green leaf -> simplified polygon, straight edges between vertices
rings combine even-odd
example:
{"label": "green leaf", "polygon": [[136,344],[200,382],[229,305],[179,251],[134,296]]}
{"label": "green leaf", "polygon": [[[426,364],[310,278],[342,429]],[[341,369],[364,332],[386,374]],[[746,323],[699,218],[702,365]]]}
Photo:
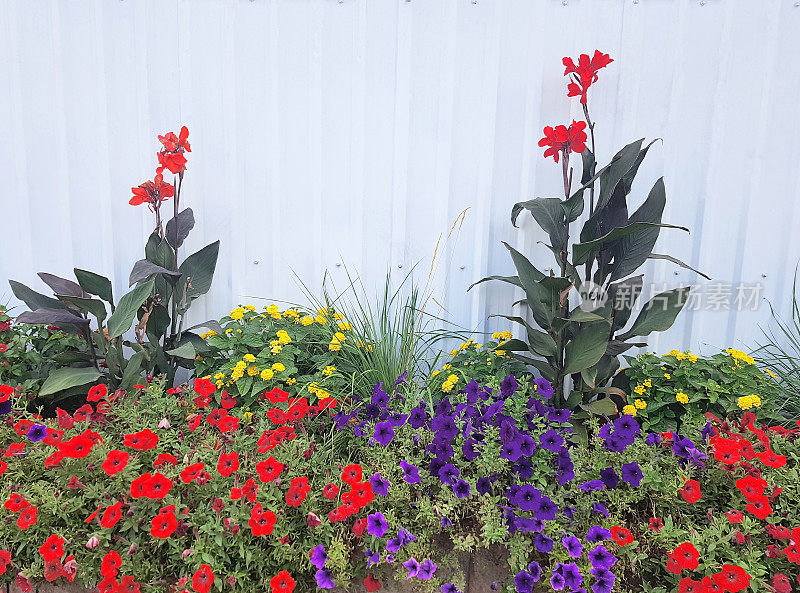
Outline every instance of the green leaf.
{"label": "green leaf", "polygon": [[187,207],[176,216],[172,218],[166,223],[165,233],[166,239],[173,248],[179,248],[194,226],[195,222],[192,209]]}
{"label": "green leaf", "polygon": [[645,336],[654,331],[665,331],[672,326],[678,314],[686,303],[689,295],[690,287],[682,287],[659,293],[643,307],[629,331],[617,337],[621,341],[633,336]]}
{"label": "green leaf", "polygon": [[192,300],[206,293],[210,289],[217,261],[220,241],[216,241],[187,257],[179,267],[182,277],[177,284],[175,296],[180,311],[185,312],[189,307]]}
{"label": "green leaf", "polygon": [[49,374],[42,386],[39,393],[40,396],[47,396],[70,388],[93,383],[103,376],[101,372],[94,367],[78,368],[72,368],[68,367],[52,370]]}
{"label": "green leaf", "polygon": [[567,222],[573,222],[578,219],[583,212],[585,207],[584,192],[580,191],[575,193],[568,199],[562,202],[561,203]]}
{"label": "green leaf", "polygon": [[140,284],[122,297],[116,309],[109,319],[107,325],[111,340],[122,335],[129,330],[135,318],[138,310],[148,297],[152,294],[154,286],[154,279],[153,278]]}
{"label": "green leaf", "polygon": [[[532,327],[522,318],[517,316],[497,315],[493,315],[489,317],[502,317],[522,325],[526,328],[528,340],[527,349],[533,353],[542,356],[556,356],[558,352],[557,346],[553,338],[548,334]],[[511,349],[509,348],[500,348],[503,349]]]}
{"label": "green leaf", "polygon": [[516,220],[522,209],[527,209],[540,227],[548,233],[552,246],[560,251],[565,250],[567,239],[564,208],[560,199],[556,198],[536,198],[513,205],[511,217],[512,225],[516,226]]}
{"label": "green leaf", "polygon": [[643,275],[639,275],[619,282],[610,284],[608,289],[609,301],[613,308],[613,324],[612,329],[616,331],[623,328],[627,323],[631,315],[632,309],[637,301],[641,293],[643,285]]}
{"label": "green leaf", "polygon": [[13,280],[8,280],[13,293],[18,299],[26,304],[31,311],[44,308],[49,309],[67,309],[66,304],[56,299],[37,292],[23,284]]}
{"label": "green leaf", "polygon": [[526,295],[526,303],[534,319],[539,326],[546,329],[549,327],[552,319],[552,312],[542,302],[548,298],[548,293],[538,282],[546,278],[527,258],[507,243],[504,244],[511,254],[512,260],[518,273],[518,277]]}
{"label": "green leaf", "polygon": [[565,353],[564,374],[570,374],[579,372],[596,364],[606,351],[611,325],[610,321],[601,321],[590,323],[580,328],[566,346]]}
{"label": "green leaf", "polygon": [[602,172],[600,176],[600,190],[596,206],[595,212],[600,211],[607,204],[611,197],[612,193],[618,184],[635,163],[641,151],[641,147],[644,139],[640,139],[627,145],[618,152],[613,158],[607,169]]}
{"label": "green leaf", "polygon": [[173,349],[164,351],[168,354],[177,357],[187,359],[194,359],[196,356],[196,351],[193,344],[188,340],[177,347]]}
{"label": "green leaf", "polygon": [[581,152],[582,162],[582,171],[581,184],[587,184],[592,178],[593,174],[593,170],[596,165],[594,154],[587,147],[582,154]]}
{"label": "green leaf", "polygon": [[159,274],[163,276],[171,282],[175,283],[180,276],[180,273],[163,267],[153,263],[146,259],[136,261],[131,271],[129,278],[129,287],[141,281]]}
{"label": "green leaf", "polygon": [[100,325],[107,315],[107,311],[104,303],[100,300],[87,297],[83,297],[63,295],[58,295],[59,300],[73,304],[83,311],[87,311],[93,315],[98,319]]}
{"label": "green leaf", "polygon": [[19,315],[16,320],[19,323],[38,325],[54,325],[66,332],[88,337],[88,333],[89,321],[65,309],[59,309],[41,308],[34,311],[26,311]]}
{"label": "green leaf", "polygon": [[680,260],[674,257],[668,255],[652,253],[649,255],[649,259],[665,260],[675,264],[683,268],[694,272],[708,280],[712,280],[712,278],[687,264]]}
{"label": "green leaf", "polygon": [[611,398],[605,397],[585,404],[580,405],[581,408],[593,414],[611,416],[618,414],[618,409],[616,403]]}
{"label": "green leaf", "polygon": [[111,303],[113,309],[113,294],[111,281],[107,278],[93,272],[75,268],[74,273],[78,282],[83,289],[90,294],[96,295],[105,301]]}
{"label": "green leaf", "polygon": [[528,344],[522,340],[516,339],[510,339],[498,345],[494,350],[501,350],[514,352],[517,351],[528,351]]}
{"label": "green leaf", "polygon": [[586,262],[592,250],[606,243],[624,238],[642,230],[656,227],[673,228],[683,230],[688,233],[690,231],[685,227],[663,223],[655,223],[638,222],[615,228],[605,235],[596,239],[587,242],[579,243],[573,245],[573,259],[575,265],[580,265]]}
{"label": "green leaf", "polygon": [[127,390],[131,388],[141,376],[143,364],[145,359],[145,353],[141,351],[133,354],[127,363],[123,372],[120,387]]}
{"label": "green leaf", "polygon": [[173,265],[173,252],[166,240],[165,240],[155,232],[151,234],[145,247],[145,255],[147,260],[154,264],[163,268],[168,268]]}
{"label": "green leaf", "polygon": [[70,280],[47,273],[39,272],[38,275],[42,281],[50,287],[56,295],[66,295],[83,297],[87,297],[88,295],[78,284]]}
{"label": "green leaf", "polygon": [[547,362],[548,361],[533,358],[528,356],[513,353],[508,356],[514,359],[536,368],[546,380],[553,382],[556,380],[558,374],[556,369]]}
{"label": "green leaf", "polygon": [[511,284],[517,286],[521,288],[522,286],[518,276],[509,276],[493,275],[481,279],[475,282],[468,287],[467,291],[471,290],[475,286],[481,283],[492,280],[497,280]]}

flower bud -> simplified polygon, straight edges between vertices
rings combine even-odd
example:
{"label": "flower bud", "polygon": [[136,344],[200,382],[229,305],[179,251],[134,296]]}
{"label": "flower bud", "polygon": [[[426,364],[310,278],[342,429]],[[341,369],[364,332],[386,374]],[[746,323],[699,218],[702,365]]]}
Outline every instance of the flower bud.
{"label": "flower bud", "polygon": [[86,548],[90,549],[90,550],[95,548],[99,546],[99,539],[97,536],[93,536],[87,541],[86,545]]}

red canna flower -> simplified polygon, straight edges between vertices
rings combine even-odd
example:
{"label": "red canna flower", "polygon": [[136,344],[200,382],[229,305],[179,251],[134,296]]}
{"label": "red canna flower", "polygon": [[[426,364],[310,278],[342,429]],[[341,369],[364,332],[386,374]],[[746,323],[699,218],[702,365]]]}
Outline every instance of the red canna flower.
{"label": "red canna flower", "polygon": [[275,459],[274,456],[270,456],[269,458],[260,462],[255,467],[261,481],[265,483],[275,480],[279,476],[283,469],[283,464]]}
{"label": "red canna flower", "polygon": [[222,453],[219,458],[217,468],[218,473],[224,477],[228,477],[240,467],[238,452],[234,451],[228,453]]}
{"label": "red canna flower", "polygon": [[194,574],[192,578],[192,584],[193,590],[197,593],[208,593],[215,579],[215,575],[209,565],[203,564]]}
{"label": "red canna flower", "polygon": [[128,201],[130,205],[134,205],[148,204],[152,207],[158,208],[162,202],[174,196],[174,186],[168,183],[163,181],[163,176],[160,174],[156,174],[153,181],[145,181],[137,187],[130,188],[134,196]]}
{"label": "red canna flower", "polygon": [[126,446],[136,450],[145,451],[153,449],[158,444],[159,436],[149,429],[145,429],[136,433],[128,434],[124,435],[123,443]]}
{"label": "red canna flower", "polygon": [[163,539],[167,538],[177,529],[178,523],[176,516],[174,512],[161,512],[151,520],[151,535],[154,537]]}
{"label": "red canna flower", "polygon": [[685,483],[683,487],[679,492],[682,498],[688,503],[694,503],[700,500],[701,496],[700,483],[693,479],[688,479]]}
{"label": "red canna flower", "polygon": [[23,509],[20,513],[18,517],[17,524],[21,530],[25,530],[37,523],[37,516],[38,510],[36,506],[30,506]]}
{"label": "red canna flower", "polygon": [[611,532],[612,538],[618,545],[623,546],[632,543],[634,539],[631,533],[626,527],[615,526],[611,528]]}
{"label": "red canna flower", "polygon": [[178,137],[173,132],[169,132],[163,136],[159,135],[158,138],[164,147],[164,149],[171,152],[186,151],[191,152],[190,144],[188,142],[188,138],[189,132],[187,127],[183,126]]}
{"label": "red canna flower", "polygon": [[194,380],[193,387],[194,392],[199,394],[202,396],[209,396],[213,394],[216,390],[216,386],[209,379],[199,378]]}
{"label": "red canna flower", "polygon": [[270,585],[272,589],[272,593],[291,593],[295,587],[295,582],[288,571],[283,570],[270,579]]}
{"label": "red canna flower", "polygon": [[751,579],[750,575],[741,567],[728,564],[724,564],[720,572],[712,576],[713,581],[723,588],[724,590],[732,593],[736,593],[745,589],[749,586]]}
{"label": "red canna flower", "polygon": [[107,455],[105,460],[101,466],[104,472],[109,476],[113,476],[123,470],[127,465],[129,458],[129,453],[117,450],[111,450]]}
{"label": "red canna flower", "polygon": [[91,402],[95,402],[99,401],[107,395],[107,388],[105,384],[94,385],[91,389],[90,387],[87,397],[87,401]]}
{"label": "red canna flower", "polygon": [[181,480],[185,483],[190,483],[196,479],[205,466],[203,462],[199,462],[186,467],[180,474]]}
{"label": "red canna flower", "polygon": [[586,125],[584,121],[573,121],[569,127],[563,125],[559,125],[554,128],[550,126],[545,127],[543,131],[544,137],[537,143],[541,147],[548,147],[543,154],[545,158],[552,156],[557,164],[561,156],[567,159],[570,153],[583,153],[586,148],[587,135],[585,131]]}
{"label": "red canna flower", "polygon": [[118,502],[106,508],[100,522],[102,527],[107,528],[112,528],[118,523],[121,517],[121,502]]}
{"label": "red canna flower", "polygon": [[699,553],[693,544],[689,542],[685,542],[676,547],[670,555],[669,553],[670,558],[673,559],[681,570],[695,570],[699,565]]}
{"label": "red canna flower", "polygon": [[376,579],[371,572],[363,581],[364,586],[368,592],[373,593],[378,590],[382,588],[381,583]]}
{"label": "red canna flower", "polygon": [[564,57],[562,61],[565,67],[564,75],[572,74],[571,81],[568,85],[568,97],[580,96],[580,101],[583,105],[587,103],[587,93],[592,84],[598,80],[597,71],[614,61],[608,54],[604,54],[596,49],[591,59],[588,54],[581,54],[576,65],[570,57]]}
{"label": "red canna flower", "polygon": [[251,512],[251,517],[248,522],[253,535],[256,537],[263,535],[270,535],[272,532],[277,518],[275,514],[269,510],[263,510],[261,503],[256,503]]}
{"label": "red canna flower", "polygon": [[60,561],[64,554],[64,539],[55,534],[51,534],[45,541],[39,549],[41,555],[45,562],[56,560]]}

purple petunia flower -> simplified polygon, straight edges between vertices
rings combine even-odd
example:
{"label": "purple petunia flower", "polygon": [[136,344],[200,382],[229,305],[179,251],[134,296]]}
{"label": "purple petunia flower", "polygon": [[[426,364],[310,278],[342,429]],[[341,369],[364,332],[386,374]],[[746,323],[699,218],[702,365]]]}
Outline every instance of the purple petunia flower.
{"label": "purple petunia flower", "polygon": [[398,531],[398,538],[401,542],[401,545],[405,545],[412,542],[417,540],[416,536],[415,536],[409,531],[405,527],[400,527]]}
{"label": "purple petunia flower", "polygon": [[605,569],[607,570],[613,567],[617,560],[607,549],[604,545],[600,544],[590,551],[587,554],[592,567]]}
{"label": "purple petunia flower", "polygon": [[485,495],[489,493],[491,486],[492,481],[490,477],[479,477],[476,485],[476,489],[480,494]]}
{"label": "purple petunia flower", "polygon": [[536,378],[534,382],[536,389],[537,394],[543,398],[548,399],[554,394],[554,389],[551,384],[547,379],[543,378]]}
{"label": "purple petunia flower", "polygon": [[583,576],[575,563],[567,563],[562,565],[561,572],[564,580],[565,586],[573,590],[577,589],[583,582]]}
{"label": "purple petunia flower", "polygon": [[514,581],[515,587],[518,593],[532,593],[533,587],[535,581],[530,573],[524,570],[517,573],[514,577]]}
{"label": "purple petunia flower", "polygon": [[522,454],[522,452],[518,442],[515,440],[504,443],[501,449],[500,457],[508,460],[514,462],[518,460]]}
{"label": "purple petunia flower", "polygon": [[407,382],[408,371],[406,370],[400,375],[398,377],[395,382],[395,387],[396,387]]}
{"label": "purple petunia flower", "polygon": [[583,550],[583,546],[578,538],[573,535],[562,538],[562,543],[566,549],[570,557],[575,558],[580,558]]}
{"label": "purple petunia flower", "polygon": [[700,432],[703,438],[703,442],[706,443],[710,437],[714,435],[714,430],[710,422],[707,422],[703,428]]}
{"label": "purple petunia flower", "polygon": [[472,461],[476,459],[480,456],[480,452],[477,448],[478,443],[475,439],[467,438],[462,446],[462,452],[468,461]]}
{"label": "purple petunia flower", "polygon": [[459,479],[453,486],[453,491],[457,498],[464,498],[469,496],[470,492],[470,487],[468,483],[463,479]]}
{"label": "purple petunia flower", "polygon": [[533,543],[537,550],[542,553],[550,553],[554,547],[554,543],[552,539],[545,535],[541,533],[537,533],[533,538]]}
{"label": "purple petunia flower", "polygon": [[611,532],[608,530],[599,526],[594,526],[589,529],[585,538],[587,542],[592,543],[598,543],[602,541],[611,537]]}
{"label": "purple petunia flower", "polygon": [[530,575],[534,582],[538,582],[540,579],[542,574],[542,570],[538,562],[532,561],[528,566],[527,571]]}
{"label": "purple petunia flower", "polygon": [[416,575],[418,579],[425,580],[430,580],[433,576],[437,570],[438,566],[429,559],[427,559],[420,563],[419,569]]}
{"label": "purple petunia flower", "polygon": [[593,512],[604,515],[606,518],[610,517],[610,514],[606,507],[601,503],[596,501],[593,505]]}
{"label": "purple petunia flower", "polygon": [[505,377],[501,383],[500,388],[500,395],[504,400],[510,397],[518,390],[518,384],[513,374]]}
{"label": "purple petunia flower", "polygon": [[645,439],[645,443],[649,446],[656,446],[661,443],[661,439],[659,434],[655,433],[649,433]]}
{"label": "purple petunia flower", "polygon": [[402,563],[403,567],[408,571],[407,576],[407,580],[417,576],[420,569],[420,565],[418,561],[414,558],[410,557],[407,561]]}
{"label": "purple petunia flower", "polygon": [[404,472],[404,478],[407,483],[412,484],[420,482],[421,480],[419,473],[419,468],[415,465],[411,464],[404,460],[399,463]]}
{"label": "purple petunia flower", "polygon": [[377,564],[380,560],[380,556],[378,552],[374,552],[370,549],[365,550],[365,555],[367,563],[367,569],[373,564]]}
{"label": "purple petunia flower", "polygon": [[387,563],[393,563],[395,559],[395,557],[393,554],[389,553],[388,553],[384,558]]}
{"label": "purple petunia flower", "polygon": [[319,569],[323,569],[325,566],[328,557],[323,545],[319,545],[312,549],[311,557],[311,561],[314,566]]}
{"label": "purple petunia flower", "polygon": [[604,489],[605,485],[602,480],[590,480],[579,485],[578,488],[586,492],[590,492]]}
{"label": "purple petunia flower", "polygon": [[622,415],[613,421],[614,429],[614,433],[625,439],[631,439],[638,435],[640,428],[638,423],[633,416],[627,415]]}
{"label": "purple petunia flower", "polygon": [[387,480],[382,478],[381,473],[376,473],[370,477],[369,481],[372,487],[374,493],[383,496],[388,496],[388,490],[391,483]]}
{"label": "purple petunia flower", "polygon": [[692,447],[687,449],[687,461],[693,466],[701,468],[705,467],[704,461],[709,457],[697,448]]}
{"label": "purple petunia flower", "polygon": [[43,440],[47,435],[47,426],[40,424],[33,424],[28,431],[26,436],[33,442],[37,442]]}
{"label": "purple petunia flower", "polygon": [[394,427],[391,422],[380,422],[376,424],[373,438],[379,443],[384,446],[388,445],[391,442],[395,435]]}
{"label": "purple petunia flower", "polygon": [[452,463],[447,463],[442,466],[438,471],[438,475],[441,482],[445,484],[452,485],[455,481],[460,475],[459,471]]}
{"label": "purple petunia flower", "polygon": [[400,550],[402,546],[402,542],[399,537],[397,538],[390,538],[387,542],[385,549],[388,552],[392,553],[396,553]]}
{"label": "purple petunia flower", "polygon": [[379,512],[371,514],[367,516],[367,531],[372,535],[379,538],[383,537],[388,529],[388,524],[384,516]]}
{"label": "purple petunia flower", "polygon": [[461,593],[456,586],[452,583],[448,582],[448,583],[443,584],[440,589],[441,593]]}
{"label": "purple petunia flower", "polygon": [[427,414],[422,407],[419,406],[412,409],[409,415],[408,422],[414,429],[418,429],[425,425],[427,418]]}
{"label": "purple petunia flower", "polygon": [[622,480],[634,487],[638,487],[643,477],[641,469],[638,463],[634,461],[629,463],[623,464],[621,468],[621,476]]}
{"label": "purple petunia flower", "polygon": [[536,517],[544,521],[551,521],[555,519],[558,512],[558,507],[548,496],[542,496],[539,501],[535,510]]}
{"label": "purple petunia flower", "polygon": [[331,577],[331,573],[326,570],[320,569],[316,571],[315,576],[316,581],[319,588],[327,589],[331,589],[335,587],[335,584]]}
{"label": "purple petunia flower", "polygon": [[552,423],[557,423],[561,424],[569,422],[572,412],[567,409],[554,409],[547,414],[548,420]]}
{"label": "purple petunia flower", "polygon": [[600,470],[600,478],[607,488],[612,489],[616,488],[620,481],[620,478],[614,469],[609,467],[604,469]]}
{"label": "purple petunia flower", "polygon": [[12,408],[12,403],[10,399],[0,403],[0,415],[5,415],[11,412]]}
{"label": "purple petunia flower", "polygon": [[540,446],[544,449],[558,453],[564,443],[563,438],[556,430],[552,429],[547,431],[540,436]]}
{"label": "purple petunia flower", "polygon": [[556,568],[552,572],[550,580],[550,584],[552,589],[558,591],[563,590],[565,586],[565,580],[563,575],[560,571],[562,566],[559,562]]}
{"label": "purple petunia flower", "polygon": [[594,568],[589,571],[595,578],[595,582],[591,588],[594,593],[609,593],[612,591],[615,580],[615,575],[608,570],[600,568]]}

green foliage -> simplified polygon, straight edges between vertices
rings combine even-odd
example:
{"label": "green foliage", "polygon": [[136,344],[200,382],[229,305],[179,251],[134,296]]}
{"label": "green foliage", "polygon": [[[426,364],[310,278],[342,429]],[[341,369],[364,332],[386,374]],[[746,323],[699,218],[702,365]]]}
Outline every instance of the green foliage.
{"label": "green foliage", "polygon": [[775,380],[757,366],[751,357],[741,351],[729,349],[709,358],[699,357],[689,352],[672,351],[662,356],[648,353],[635,357],[626,357],[630,365],[624,372],[624,389],[631,394],[631,400],[624,411],[636,416],[646,430],[661,432],[676,430],[680,431],[684,425],[694,425],[705,421],[705,414],[710,413],[722,419],[745,410],[758,410],[761,418],[774,420],[778,418],[774,412],[780,390]]}

